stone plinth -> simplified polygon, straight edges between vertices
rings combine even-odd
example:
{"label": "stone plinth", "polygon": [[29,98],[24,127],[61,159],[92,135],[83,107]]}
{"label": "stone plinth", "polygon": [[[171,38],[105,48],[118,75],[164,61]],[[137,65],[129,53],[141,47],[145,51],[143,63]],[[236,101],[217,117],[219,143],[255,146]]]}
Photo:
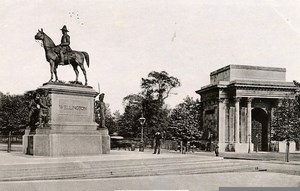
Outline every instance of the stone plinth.
{"label": "stone plinth", "polygon": [[[242,153],[248,153],[249,149],[249,143],[235,143],[235,152]],[[250,152],[253,152],[253,148],[254,146],[252,142],[250,145]]]}
{"label": "stone plinth", "polygon": [[[286,151],[286,141],[279,141],[279,152],[285,153]],[[289,150],[290,153],[295,153],[296,151],[296,143],[294,141],[290,141]]]}
{"label": "stone plinth", "polygon": [[228,147],[228,143],[220,143],[218,144],[219,148],[219,152],[225,152],[226,150],[227,145]]}
{"label": "stone plinth", "polygon": [[60,84],[48,83],[38,89],[48,90],[52,105],[49,111],[49,119],[48,126],[36,129],[36,131],[32,132],[27,131],[23,138],[23,152],[29,154],[40,156],[64,156],[79,155],[106,154],[110,152],[110,138],[108,134],[108,130],[106,129],[97,130],[98,125],[95,121],[94,110],[94,97],[98,94],[91,87],[85,86],[68,85]]}

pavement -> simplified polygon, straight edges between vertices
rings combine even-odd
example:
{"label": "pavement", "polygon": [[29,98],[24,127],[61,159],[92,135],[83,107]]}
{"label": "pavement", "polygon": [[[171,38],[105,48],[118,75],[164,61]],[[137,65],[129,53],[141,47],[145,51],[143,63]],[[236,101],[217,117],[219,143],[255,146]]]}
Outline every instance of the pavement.
{"label": "pavement", "polygon": [[[258,152],[244,153],[226,152],[224,153],[220,153],[219,156],[225,159],[230,159],[245,160],[249,160],[268,161],[276,161],[280,162],[280,161],[284,162],[285,160],[285,153],[271,152]],[[294,153],[289,153],[289,162],[292,163],[299,163],[300,165],[300,152],[298,151]],[[186,154],[200,155],[203,156],[215,156],[215,153],[213,152],[206,152],[202,151],[200,152],[187,152]],[[175,153],[180,153],[177,151],[170,151],[168,152]]]}
{"label": "pavement", "polygon": [[[284,161],[285,159],[286,154],[285,153],[271,152],[259,152],[243,153],[228,152],[224,153],[221,153],[220,156],[226,159],[237,159],[252,160],[271,161]],[[289,161],[292,162],[300,162],[300,153],[299,151],[294,153],[289,153]]]}
{"label": "pavement", "polygon": [[[259,152],[243,153],[228,152],[224,153],[220,153],[220,157],[222,157],[226,159],[231,159],[250,160],[271,161],[284,161],[285,155],[285,153],[271,152]],[[294,163],[300,162],[300,151],[298,151],[293,153],[289,153],[289,162]],[[18,155],[22,156],[22,145],[17,145],[13,144],[11,149],[11,153],[17,153],[16,156]],[[188,152],[185,154],[192,154],[204,156],[215,156],[215,152],[206,152],[203,151],[199,152]],[[132,154],[137,156],[134,157],[141,157],[144,155],[135,154],[140,152],[137,151],[139,150],[135,150],[135,152],[127,152],[123,153],[120,159],[123,159],[123,157],[127,157],[131,155]],[[161,149],[164,150],[164,157],[169,156],[165,154],[168,153],[180,154],[180,152],[171,150],[167,150]],[[0,153],[3,152],[7,151],[7,145],[2,143],[0,145]],[[152,150],[147,149],[144,151],[148,152],[152,152]],[[104,157],[100,157],[105,159],[110,157],[111,156],[106,156]],[[114,149],[111,154],[115,154]],[[0,164],[2,164],[1,159],[0,160]],[[120,151],[120,152],[125,150],[117,150]],[[30,159],[33,156],[29,156]],[[113,158],[115,158],[114,155]]]}
{"label": "pavement", "polygon": [[155,154],[152,154],[152,150],[145,150],[145,152],[139,152],[138,150],[134,151],[117,150],[113,150],[109,153],[111,154],[96,155],[78,156],[56,157],[49,157],[39,156],[25,155],[21,152],[11,152],[9,153],[4,151],[0,151],[0,165],[5,165],[5,164],[9,165],[14,164],[23,164],[46,163],[72,162],[83,161],[101,161],[122,160],[140,159],[163,158],[171,158],[175,156],[178,157],[185,157],[184,155],[171,153],[166,151],[162,152],[163,153],[159,155]]}
{"label": "pavement", "polygon": [[[202,191],[219,190],[219,187],[299,187],[300,191],[300,161],[294,160],[288,163],[283,163],[281,154],[267,153],[255,153],[246,155],[234,155],[236,159],[226,159],[236,161],[243,161],[250,164],[258,165],[260,171],[254,172],[240,172],[224,173],[204,174],[182,175],[145,176],[141,177],[106,178],[92,179],[49,180],[29,181],[0,182],[0,190],[8,191],[29,190],[53,190],[57,191],[64,190],[92,190],[114,191],[121,190],[169,190]],[[0,165],[36,164],[47,163],[60,163],[82,161],[102,161],[125,160],[143,159],[162,158],[185,157],[189,155],[196,155],[200,157],[216,158],[214,153],[203,152],[191,153],[184,155],[177,152],[170,152],[163,149],[160,155],[156,155],[152,154],[152,150],[145,150],[145,152],[117,150],[112,150],[110,154],[105,155],[85,156],[63,157],[45,157],[25,155],[20,152],[14,152],[8,153],[4,151],[0,151]],[[271,160],[264,161],[260,160],[256,160],[257,156],[270,156]],[[247,160],[239,160],[248,155]],[[297,157],[293,159],[299,159]]]}
{"label": "pavement", "polygon": [[160,191],[164,190],[173,191],[177,191],[181,190],[188,191],[218,191],[220,187],[299,187],[300,190],[300,176],[286,175],[277,173],[259,172],[251,172],[247,173],[229,173],[193,175],[174,175],[162,176],[140,177],[115,178],[97,179],[73,180],[59,180],[43,181],[9,182],[0,182],[0,191],[29,191],[33,190],[38,191],[110,191],[120,191],[131,190],[140,191],[145,190]]}

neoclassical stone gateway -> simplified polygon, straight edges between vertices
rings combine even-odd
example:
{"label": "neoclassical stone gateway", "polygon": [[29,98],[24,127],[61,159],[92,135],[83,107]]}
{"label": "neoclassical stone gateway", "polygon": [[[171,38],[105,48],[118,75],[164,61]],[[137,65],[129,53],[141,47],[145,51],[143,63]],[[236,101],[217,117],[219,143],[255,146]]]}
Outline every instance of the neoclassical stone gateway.
{"label": "neoclassical stone gateway", "polygon": [[281,98],[294,98],[296,93],[300,89],[292,82],[286,82],[286,68],[265,67],[238,65],[229,65],[210,73],[210,84],[201,88],[200,90],[196,91],[201,97],[203,117],[203,125],[204,129],[210,131],[214,136],[213,141],[218,143],[220,152],[230,151],[241,152],[246,152],[255,150],[262,151],[269,151],[271,140],[271,129],[272,113]]}

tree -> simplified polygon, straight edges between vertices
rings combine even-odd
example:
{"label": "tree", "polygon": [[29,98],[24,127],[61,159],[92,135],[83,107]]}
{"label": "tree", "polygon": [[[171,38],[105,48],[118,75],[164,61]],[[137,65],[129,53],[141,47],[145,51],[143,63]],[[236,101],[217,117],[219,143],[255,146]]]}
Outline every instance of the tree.
{"label": "tree", "polygon": [[274,118],[272,122],[272,139],[275,140],[280,141],[287,140],[291,141],[296,140],[300,138],[299,127],[300,123],[299,120],[300,114],[298,98],[294,99],[290,99],[286,98],[282,99],[278,106],[275,110],[273,116],[274,114]]}
{"label": "tree", "polygon": [[166,100],[169,96],[171,92],[174,88],[179,87],[181,84],[178,78],[171,76],[165,71],[159,72],[153,71],[149,73],[147,78],[142,78],[141,89],[142,87],[142,93],[143,97],[142,106],[146,120],[146,134],[154,134],[154,132],[158,130],[162,132],[166,131],[170,123],[169,117],[170,110],[164,105]]}
{"label": "tree", "polygon": [[200,102],[197,98],[195,101],[192,97],[187,96],[183,101],[183,103],[181,103],[174,108],[171,113],[172,127],[169,131],[169,134],[170,138],[174,140],[187,141],[199,140],[201,137],[203,133],[201,126],[201,118],[202,120],[200,109]]}
{"label": "tree", "polygon": [[142,78],[141,88],[143,89],[143,95],[147,98],[151,100],[156,100],[162,105],[164,104],[164,100],[169,97],[171,90],[177,87],[181,86],[181,84],[178,78],[171,76],[166,72],[165,71],[159,72],[153,71],[148,74],[148,78]]}
{"label": "tree", "polygon": [[109,105],[107,102],[105,105],[105,112],[104,110],[105,116],[105,125],[108,129],[111,134],[115,126],[114,118],[111,113],[111,111],[109,107]]}
{"label": "tree", "polygon": [[119,134],[121,129],[120,123],[122,115],[120,114],[119,110],[118,110],[114,112],[112,116],[113,124],[110,128],[110,130],[109,128],[110,134],[114,134],[115,133]]}
{"label": "tree", "polygon": [[145,137],[150,139],[154,137],[155,132],[159,131],[163,133],[163,137],[165,132],[169,126],[170,122],[169,113],[170,115],[170,109],[166,106],[161,106],[159,102],[157,100],[153,100],[146,99],[143,101],[144,115],[145,119],[146,117]]}
{"label": "tree", "polygon": [[134,138],[132,137],[138,137],[140,132],[139,128],[140,124],[139,124],[138,120],[141,116],[142,110],[142,102],[143,98],[141,95],[137,94],[131,94],[123,98],[123,104],[125,108],[124,113],[119,120],[118,125],[120,128],[119,132],[121,136]]}
{"label": "tree", "polygon": [[140,137],[140,126],[138,119],[143,115],[146,119],[144,126],[144,134],[145,140],[153,135],[155,131],[159,130],[163,132],[166,130],[169,125],[169,117],[170,110],[165,106],[164,101],[168,98],[170,94],[172,89],[181,85],[178,79],[174,77],[169,75],[166,71],[158,72],[153,71],[148,74],[147,78],[142,78],[141,87],[142,91],[139,93],[126,96],[123,100],[123,104],[125,108],[124,113],[119,121],[119,126],[123,128],[120,129],[120,135],[124,136],[135,137]]}
{"label": "tree", "polygon": [[15,95],[5,94],[7,95],[2,94],[0,98],[0,127],[2,132],[0,133],[5,134],[9,131],[13,131],[13,133],[18,134],[27,127],[26,126],[26,125],[28,121],[28,109],[27,102],[25,102],[29,99],[23,95]]}
{"label": "tree", "polygon": [[299,130],[300,131],[299,125],[300,125],[299,119],[300,115],[300,109],[299,98],[297,95],[296,99],[292,99],[286,98],[281,100],[278,106],[275,110],[273,116],[274,114],[274,117],[272,123],[272,139],[277,141],[281,141],[286,140],[286,162],[288,162],[289,144],[290,141],[295,141],[299,140],[300,136]]}

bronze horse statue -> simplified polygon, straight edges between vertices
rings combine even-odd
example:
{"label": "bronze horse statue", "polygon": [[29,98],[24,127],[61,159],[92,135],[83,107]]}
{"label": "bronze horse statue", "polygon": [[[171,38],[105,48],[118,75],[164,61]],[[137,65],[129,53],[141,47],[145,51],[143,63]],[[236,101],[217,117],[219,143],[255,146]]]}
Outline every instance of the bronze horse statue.
{"label": "bronze horse statue", "polygon": [[[49,82],[53,80],[53,72],[55,75],[55,81],[58,81],[57,72],[57,68],[60,63],[59,47],[55,45],[51,38],[44,33],[42,28],[41,30],[38,30],[38,32],[35,36],[36,41],[37,40],[41,40],[43,44],[43,46],[45,50],[46,60],[50,63],[50,67],[51,77],[49,81]],[[64,65],[68,65],[68,64],[72,65],[76,75],[76,78],[75,83],[78,83],[78,78],[79,72],[77,68],[79,66],[81,69],[84,75],[85,79],[85,85],[87,85],[87,78],[86,71],[84,67],[84,60],[85,58],[88,68],[89,66],[89,56],[87,52],[81,51],[75,51],[73,50],[65,54],[66,59],[64,59]]]}

